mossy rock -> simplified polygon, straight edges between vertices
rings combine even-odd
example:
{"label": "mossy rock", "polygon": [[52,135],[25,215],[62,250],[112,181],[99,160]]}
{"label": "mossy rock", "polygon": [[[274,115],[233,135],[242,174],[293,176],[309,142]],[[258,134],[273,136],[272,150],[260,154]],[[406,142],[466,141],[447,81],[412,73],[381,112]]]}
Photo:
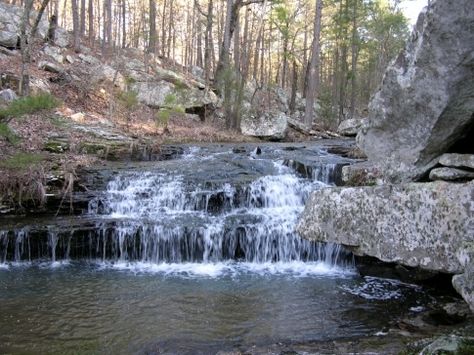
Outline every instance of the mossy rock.
{"label": "mossy rock", "polygon": [[57,153],[58,154],[63,153],[69,150],[70,146],[69,142],[63,141],[53,140],[51,140],[46,142],[43,148],[43,150],[53,153]]}
{"label": "mossy rock", "polygon": [[108,150],[108,146],[106,144],[90,142],[82,142],[80,146],[80,152],[86,154],[104,155],[107,151]]}

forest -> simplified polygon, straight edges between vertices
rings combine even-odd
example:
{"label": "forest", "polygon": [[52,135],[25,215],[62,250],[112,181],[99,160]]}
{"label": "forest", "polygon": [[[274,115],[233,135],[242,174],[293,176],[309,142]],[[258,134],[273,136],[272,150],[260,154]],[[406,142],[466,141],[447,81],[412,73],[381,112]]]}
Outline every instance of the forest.
{"label": "forest", "polygon": [[[208,87],[225,98],[224,105],[228,128],[239,129],[243,91],[249,81],[258,88],[279,87],[285,90],[290,99],[290,111],[294,111],[296,95],[301,95],[307,102],[304,118],[305,125],[309,127],[316,122],[333,130],[344,119],[364,116],[371,94],[380,83],[385,68],[402,48],[409,35],[409,26],[400,8],[400,1],[376,0],[330,0],[322,1],[300,0],[231,0],[223,1],[139,0],[103,1],[83,0],[25,1],[26,8],[34,8],[50,20],[50,27],[59,26],[72,31],[74,51],[80,52],[81,43],[100,50],[104,60],[111,59],[123,48],[140,48],[145,54],[157,56],[171,67],[202,73]],[[316,115],[311,108],[316,101],[320,107]]]}

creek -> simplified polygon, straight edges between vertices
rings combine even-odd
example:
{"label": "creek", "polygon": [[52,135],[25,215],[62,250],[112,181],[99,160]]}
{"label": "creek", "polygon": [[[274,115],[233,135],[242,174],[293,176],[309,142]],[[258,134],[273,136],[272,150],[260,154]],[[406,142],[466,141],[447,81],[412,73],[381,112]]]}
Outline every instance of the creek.
{"label": "creek", "polygon": [[224,145],[178,146],[175,154],[162,161],[112,163],[82,173],[84,191],[75,193],[70,202],[77,213],[34,217],[1,217],[0,225],[0,352],[66,353],[70,352],[131,353],[205,353],[282,342],[326,341],[333,339],[374,335],[402,314],[424,308],[433,297],[420,287],[391,280],[359,276],[351,253],[336,245],[316,243],[301,239],[295,232],[295,224],[311,191],[333,185],[339,178],[341,167],[354,161],[330,153],[323,143],[303,144]]}

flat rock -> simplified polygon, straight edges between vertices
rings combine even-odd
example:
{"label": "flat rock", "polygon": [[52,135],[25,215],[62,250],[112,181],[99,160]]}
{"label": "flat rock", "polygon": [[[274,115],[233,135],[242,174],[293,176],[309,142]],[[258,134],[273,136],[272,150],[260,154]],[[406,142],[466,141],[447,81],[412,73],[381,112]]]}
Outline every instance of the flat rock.
{"label": "flat rock", "polygon": [[365,124],[366,126],[366,121],[365,119],[357,118],[353,118],[351,119],[347,119],[341,122],[337,130],[339,134],[346,136],[356,136],[360,130]]}
{"label": "flat rock", "polygon": [[301,236],[308,239],[341,244],[348,246],[358,255],[372,256],[386,262],[397,262],[408,266],[449,273],[463,273],[465,268],[458,256],[458,252],[465,249],[467,245],[474,243],[474,209],[470,206],[474,205],[474,182],[456,184],[444,182],[412,183],[392,186],[388,185],[371,187],[329,188],[318,190],[311,195],[297,228]]}
{"label": "flat rock", "polygon": [[474,172],[472,172],[455,168],[443,167],[439,168],[436,168],[430,171],[429,178],[433,181],[439,180],[450,181],[469,180],[474,179]]}
{"label": "flat rock", "polygon": [[285,138],[288,125],[288,118],[284,112],[267,112],[257,117],[251,116],[242,118],[241,125],[241,131],[243,135],[262,138],[262,139],[275,140],[281,140]]}
{"label": "flat rock", "polygon": [[472,154],[463,154],[447,153],[442,155],[439,159],[439,164],[449,167],[461,167],[474,169],[474,155]]}
{"label": "flat rock", "polygon": [[51,62],[45,61],[40,61],[38,65],[38,68],[52,73],[60,73],[63,71],[62,67],[57,64]]}

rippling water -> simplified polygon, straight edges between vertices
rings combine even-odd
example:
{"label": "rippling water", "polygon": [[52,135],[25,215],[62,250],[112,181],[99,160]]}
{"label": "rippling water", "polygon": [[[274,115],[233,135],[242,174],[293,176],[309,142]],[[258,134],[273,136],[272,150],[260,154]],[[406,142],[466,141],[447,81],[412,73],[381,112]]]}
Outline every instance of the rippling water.
{"label": "rippling water", "polygon": [[252,263],[186,264],[165,265],[70,263],[53,265],[49,263],[13,266],[0,270],[0,353],[16,352],[45,353],[131,353],[157,351],[176,353],[214,352],[220,349],[228,349],[281,342],[292,342],[335,339],[341,337],[369,335],[381,330],[391,319],[426,301],[426,295],[418,288],[384,280],[359,278],[353,270],[330,267],[322,263],[305,263],[256,265]]}
{"label": "rippling water", "polygon": [[302,239],[295,233],[295,224],[311,191],[333,184],[337,165],[348,161],[329,154],[315,145],[295,147],[268,145],[242,153],[235,153],[232,147],[215,145],[208,147],[187,147],[181,158],[166,162],[149,162],[138,166],[118,165],[119,171],[110,174],[102,190],[92,191],[89,206],[82,216],[17,220],[0,226],[0,353],[191,353],[211,353],[222,350],[281,342],[299,342],[363,336],[377,333],[400,314],[424,305],[428,298],[421,289],[393,281],[359,277],[353,266],[351,254],[337,246],[317,243]]}

